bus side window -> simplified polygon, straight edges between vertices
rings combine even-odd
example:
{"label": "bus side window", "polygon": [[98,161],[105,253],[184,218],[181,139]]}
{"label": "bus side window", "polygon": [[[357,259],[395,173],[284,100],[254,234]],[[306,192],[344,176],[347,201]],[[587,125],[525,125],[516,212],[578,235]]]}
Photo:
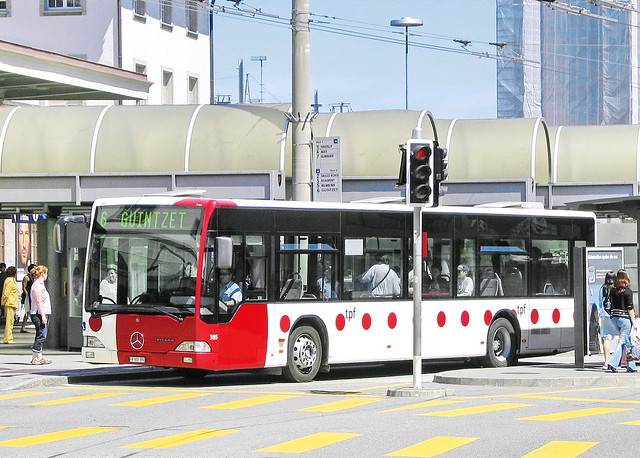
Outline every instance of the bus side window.
{"label": "bus side window", "polygon": [[267,299],[266,290],[267,292],[267,249],[265,243],[265,237],[258,235],[251,235],[246,237],[246,271],[245,275],[246,297],[247,300],[263,300]]}

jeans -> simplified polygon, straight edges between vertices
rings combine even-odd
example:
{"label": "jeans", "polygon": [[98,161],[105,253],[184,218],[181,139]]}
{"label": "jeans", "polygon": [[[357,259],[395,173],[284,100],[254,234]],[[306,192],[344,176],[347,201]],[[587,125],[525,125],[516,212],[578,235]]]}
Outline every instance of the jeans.
{"label": "jeans", "polygon": [[[42,318],[40,314],[31,314],[31,320],[35,327],[36,333],[32,350],[37,353],[42,353],[43,345],[46,338],[47,337],[48,325],[46,325],[42,322]],[[47,324],[49,323],[50,315],[47,315]]]}
{"label": "jeans", "polygon": [[[620,343],[616,348],[610,359],[611,366],[618,367],[623,356],[623,345],[627,350],[631,348],[630,334],[631,330],[631,321],[629,317],[612,316],[611,319],[614,325],[616,325],[620,331]],[[635,361],[627,361],[627,368],[635,369],[636,365]]]}

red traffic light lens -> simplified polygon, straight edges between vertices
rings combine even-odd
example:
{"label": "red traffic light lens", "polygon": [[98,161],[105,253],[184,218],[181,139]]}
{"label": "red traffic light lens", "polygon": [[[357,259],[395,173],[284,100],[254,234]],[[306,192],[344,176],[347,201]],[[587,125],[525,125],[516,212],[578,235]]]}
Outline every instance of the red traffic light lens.
{"label": "red traffic light lens", "polygon": [[420,160],[421,161],[427,161],[429,158],[431,154],[431,148],[427,146],[420,148],[415,154],[416,159]]}

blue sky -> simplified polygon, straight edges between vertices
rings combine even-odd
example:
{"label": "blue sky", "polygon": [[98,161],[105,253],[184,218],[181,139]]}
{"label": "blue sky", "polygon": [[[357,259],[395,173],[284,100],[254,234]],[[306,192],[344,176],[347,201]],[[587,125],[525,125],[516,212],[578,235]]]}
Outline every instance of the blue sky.
{"label": "blue sky", "polygon": [[[436,118],[496,118],[496,63],[494,59],[465,54],[466,50],[495,56],[495,46],[487,44],[495,40],[495,0],[309,0],[312,17],[319,27],[332,28],[333,33],[311,28],[311,88],[318,91],[322,111],[327,111],[331,103],[349,102],[354,111],[385,109],[403,109],[405,104],[404,50],[404,28],[390,28],[389,21],[407,16],[424,20],[424,26],[411,29],[409,56],[409,109],[431,111]],[[249,73],[250,94],[252,99],[260,99],[260,63],[251,61],[252,56],[267,56],[263,66],[264,102],[291,102],[291,33],[287,21],[291,15],[292,0],[245,0],[239,6],[246,10],[254,8],[281,18],[261,20],[221,13],[214,16],[216,94],[230,94],[232,102],[238,102],[238,62],[243,58],[245,73]],[[233,8],[233,1],[217,0],[216,5]],[[472,41],[465,48],[453,39]],[[373,37],[369,39],[345,35],[353,33]],[[382,40],[398,40],[393,43]]]}

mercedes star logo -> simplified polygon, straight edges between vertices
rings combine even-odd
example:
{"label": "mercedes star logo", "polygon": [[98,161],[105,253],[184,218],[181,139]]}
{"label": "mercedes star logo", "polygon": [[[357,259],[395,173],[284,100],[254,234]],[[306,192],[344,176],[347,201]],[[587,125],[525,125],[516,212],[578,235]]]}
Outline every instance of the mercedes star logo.
{"label": "mercedes star logo", "polygon": [[144,345],[144,336],[141,332],[135,331],[130,337],[130,343],[132,348],[136,350],[140,350]]}

